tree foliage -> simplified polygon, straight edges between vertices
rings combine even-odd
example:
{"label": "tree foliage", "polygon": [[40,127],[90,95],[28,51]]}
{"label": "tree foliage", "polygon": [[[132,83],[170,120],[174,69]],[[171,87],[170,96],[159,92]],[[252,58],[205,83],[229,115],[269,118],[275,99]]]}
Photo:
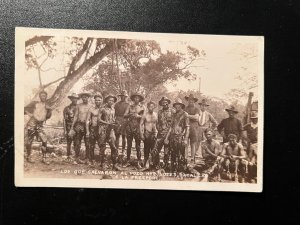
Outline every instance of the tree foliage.
{"label": "tree foliage", "polygon": [[121,90],[127,90],[129,94],[135,92],[139,92],[143,94],[147,97],[162,88],[161,85],[168,81],[174,81],[182,77],[189,79],[195,79],[195,75],[190,72],[189,69],[194,61],[205,57],[205,52],[202,50],[201,52],[197,49],[187,45],[186,53],[168,51],[164,53],[162,52],[159,44],[155,41],[128,40],[120,49],[112,51],[112,53],[107,56],[106,59],[101,62],[98,67],[91,76],[86,78],[86,90],[93,90],[103,92],[109,90],[110,92],[117,93]]}

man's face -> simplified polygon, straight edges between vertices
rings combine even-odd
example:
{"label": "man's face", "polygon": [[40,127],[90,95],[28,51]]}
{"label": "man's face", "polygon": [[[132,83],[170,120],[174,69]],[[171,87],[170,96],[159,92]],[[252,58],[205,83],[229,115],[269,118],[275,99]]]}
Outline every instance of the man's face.
{"label": "man's face", "polygon": [[148,110],[149,112],[153,112],[153,111],[155,107],[155,105],[151,103],[151,104],[148,105]]}
{"label": "man's face", "polygon": [[102,101],[103,101],[101,97],[95,97],[95,105],[99,107],[102,103]]}
{"label": "man's face", "polygon": [[162,101],[162,103],[161,103],[163,108],[166,109],[167,109],[169,105],[168,106],[168,101]]}
{"label": "man's face", "polygon": [[121,97],[121,101],[126,101],[126,96],[121,96],[120,99]]}
{"label": "man's face", "polygon": [[258,120],[258,118],[252,118],[251,120],[253,124],[257,124]]}
{"label": "man's face", "polygon": [[77,98],[71,98],[71,101],[73,105],[76,105],[78,100]]}
{"label": "man's face", "polygon": [[178,104],[177,103],[174,107],[176,111],[177,112],[178,112],[182,110],[182,106]]}
{"label": "man's face", "polygon": [[193,106],[195,102],[194,99],[190,98],[189,98],[188,102],[190,106]]}
{"label": "man's face", "polygon": [[110,108],[114,103],[114,98],[111,97],[107,99],[107,103]]}
{"label": "man's face", "polygon": [[207,131],[209,132],[205,133],[205,136],[207,140],[212,140],[212,135],[213,135],[211,131]]}
{"label": "man's face", "polygon": [[86,104],[88,103],[88,96],[87,95],[83,95],[82,98],[82,102]]}
{"label": "man's face", "polygon": [[203,105],[200,105],[201,112],[202,110],[204,112],[206,110],[207,106],[202,104]]}
{"label": "man's face", "polygon": [[134,100],[134,103],[138,104],[140,102],[140,98],[137,96],[135,96],[133,100]]}
{"label": "man's face", "polygon": [[235,117],[235,113],[232,111],[228,111],[228,114],[230,118],[234,118]]}
{"label": "man's face", "polygon": [[235,137],[231,137],[229,138],[229,142],[231,145],[235,145],[236,143],[236,138]]}
{"label": "man's face", "polygon": [[42,93],[39,95],[41,102],[45,102],[47,98],[47,95],[44,93]]}

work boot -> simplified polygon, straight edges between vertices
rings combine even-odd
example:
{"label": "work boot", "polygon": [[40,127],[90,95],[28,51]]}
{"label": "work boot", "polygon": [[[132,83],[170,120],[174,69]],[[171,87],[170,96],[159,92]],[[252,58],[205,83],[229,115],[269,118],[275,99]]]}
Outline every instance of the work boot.
{"label": "work boot", "polygon": [[137,168],[140,169],[143,167],[140,165],[140,161],[138,161],[137,164]]}
{"label": "work boot", "polygon": [[26,160],[27,160],[28,163],[33,163],[31,164],[36,163],[32,160],[31,156],[27,156]]}
{"label": "work boot", "polygon": [[49,165],[51,163],[45,159],[47,158],[45,157],[42,158],[42,163],[43,163],[47,165]]}

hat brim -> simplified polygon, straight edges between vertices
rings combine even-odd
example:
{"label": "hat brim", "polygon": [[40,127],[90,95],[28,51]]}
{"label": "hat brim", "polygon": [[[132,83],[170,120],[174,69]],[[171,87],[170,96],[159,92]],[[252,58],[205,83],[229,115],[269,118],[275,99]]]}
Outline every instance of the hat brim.
{"label": "hat brim", "polygon": [[[186,96],[184,97],[187,102],[190,98],[191,97]],[[198,100],[198,98],[194,98],[196,97],[192,98],[196,103]]]}
{"label": "hat brim", "polygon": [[209,104],[198,103],[199,105],[210,106]]}
{"label": "hat brim", "polygon": [[173,107],[175,107],[175,105],[181,105],[184,110],[185,106],[183,103],[173,103]]}
{"label": "hat brim", "polygon": [[236,115],[238,112],[239,111],[229,109],[224,109],[228,112],[234,112]]}
{"label": "hat brim", "polygon": [[167,101],[169,105],[171,102],[171,100],[167,99],[163,99],[165,100],[160,100],[159,103],[160,106],[162,106],[162,102]]}
{"label": "hat brim", "polygon": [[134,94],[135,95],[131,95],[130,98],[133,102],[134,101],[134,97],[138,96],[140,98],[140,102],[142,102],[144,99],[144,97],[140,95]]}
{"label": "hat brim", "polygon": [[117,97],[110,95],[106,97],[105,96],[104,102],[108,102],[106,101],[110,98],[113,98],[115,103],[116,101],[117,103]]}
{"label": "hat brim", "polygon": [[80,93],[79,96],[80,99],[82,96],[86,96],[91,97],[91,94],[87,93]]}
{"label": "hat brim", "polygon": [[77,96],[79,97],[72,96],[68,96],[69,99],[79,99],[81,97]]}

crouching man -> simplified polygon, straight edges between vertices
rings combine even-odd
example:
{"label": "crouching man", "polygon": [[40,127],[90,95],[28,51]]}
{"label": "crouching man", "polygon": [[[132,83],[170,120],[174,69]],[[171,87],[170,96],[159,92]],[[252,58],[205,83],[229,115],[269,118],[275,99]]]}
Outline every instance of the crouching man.
{"label": "crouching man", "polygon": [[221,147],[219,143],[215,140],[213,140],[213,136],[214,134],[212,128],[208,128],[204,130],[204,133],[206,140],[202,141],[201,144],[202,155],[204,160],[204,164],[201,169],[201,172],[207,173],[209,177],[208,177],[210,182],[217,174],[218,181],[220,181],[220,172],[219,174],[220,168],[220,163],[221,157],[218,156],[221,152]]}
{"label": "crouching man", "polygon": [[222,159],[220,163],[221,163],[222,169],[222,173],[225,172],[228,179],[234,179],[237,183],[238,181],[239,176],[241,177],[241,181],[244,182],[245,176],[248,172],[248,162],[246,159],[246,153],[244,150],[243,146],[239,143],[237,143],[237,136],[234,134],[229,134],[228,136],[229,142],[228,142],[223,145],[223,149],[221,155]]}

